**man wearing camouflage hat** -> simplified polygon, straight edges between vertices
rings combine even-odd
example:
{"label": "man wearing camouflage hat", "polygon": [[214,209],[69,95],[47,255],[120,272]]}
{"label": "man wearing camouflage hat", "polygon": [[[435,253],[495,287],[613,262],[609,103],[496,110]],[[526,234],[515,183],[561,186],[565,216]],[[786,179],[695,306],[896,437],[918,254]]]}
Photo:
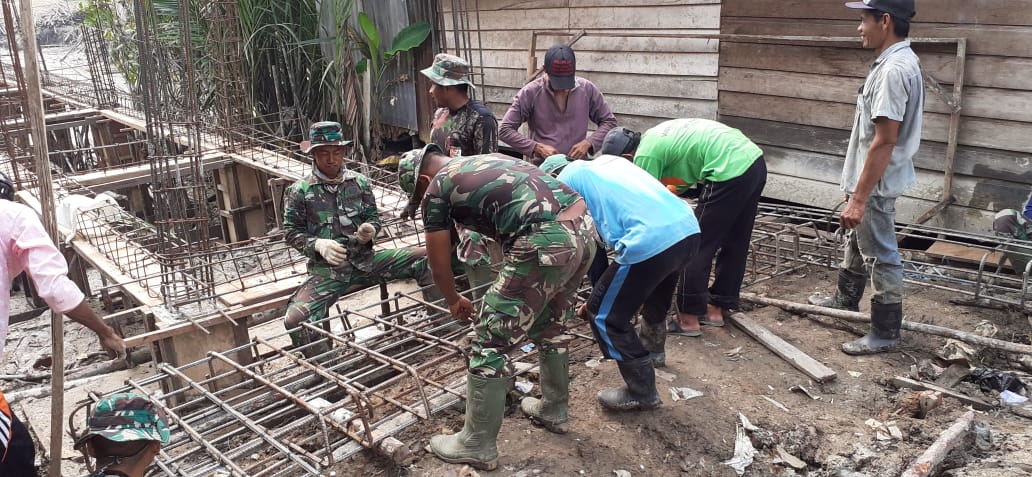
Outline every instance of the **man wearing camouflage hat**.
{"label": "man wearing camouflage hat", "polygon": [[101,400],[96,404],[87,420],[87,430],[76,442],[75,447],[86,456],[87,466],[91,473],[87,477],[119,476],[124,477],[142,477],[160,451],[161,445],[169,442],[170,435],[164,414],[154,403],[143,397],[130,393],[118,393]]}
{"label": "man wearing camouflage hat", "polygon": [[[313,157],[313,174],[292,184],[285,191],[283,224],[286,242],[308,257],[308,278],[291,298],[284,321],[288,329],[299,327],[303,321],[319,321],[328,316],[328,310],[343,294],[391,280],[415,278],[420,285],[428,285],[431,280],[425,257],[425,249],[416,247],[382,250],[373,250],[373,239],[381,228],[379,215],[369,181],[364,175],[345,169],[343,163],[352,141],[343,140],[340,123],[320,122],[310,126],[309,139],[301,143],[301,150]],[[305,346],[317,341],[318,333],[302,326],[290,333],[294,347]],[[315,356],[329,351],[329,343],[318,339],[318,344],[301,349],[307,357]]]}
{"label": "man wearing camouflage hat", "polygon": [[475,87],[469,80],[470,66],[464,59],[450,54],[442,53],[435,56],[432,66],[420,71],[433,83],[429,91],[439,108],[436,112],[431,127],[431,141],[439,146],[452,157],[466,155],[487,154],[498,151],[497,138],[497,122],[490,110],[481,103],[470,98],[469,89]]}
{"label": "man wearing camouflage hat", "polygon": [[[432,66],[420,72],[433,82],[429,92],[439,107],[431,124],[431,142],[439,146],[451,157],[492,153],[498,151],[497,134],[498,124],[492,112],[481,103],[470,98],[469,89],[475,86],[469,81],[470,67],[465,60],[457,56],[442,53],[435,56]],[[477,297],[482,295],[486,286],[493,278],[501,257],[501,248],[496,242],[482,235],[459,226],[457,231],[459,239],[455,254],[465,268],[472,289]],[[405,211],[405,216],[414,216],[415,209]],[[419,203],[411,203],[412,208]]]}
{"label": "man wearing camouflage hat", "polygon": [[498,154],[450,158],[434,143],[422,149],[405,154],[399,164],[399,184],[422,209],[427,250],[434,281],[446,300],[452,315],[461,320],[473,320],[475,311],[470,300],[456,293],[450,262],[451,241],[450,230],[453,221],[500,243],[505,253],[500,272],[484,298],[474,324],[475,333],[467,377],[466,420],[462,431],[453,435],[438,435],[431,438],[430,447],[440,459],[453,463],[466,463],[485,470],[497,467],[497,434],[501,426],[508,383],[513,371],[505,355],[525,337],[535,343],[539,352],[543,398],[524,402],[524,408],[532,418],[554,432],[563,432],[568,416],[568,343],[572,337],[566,333],[565,323],[573,314],[576,292],[595,251],[590,219],[586,217],[586,205],[578,194],[530,163]]}

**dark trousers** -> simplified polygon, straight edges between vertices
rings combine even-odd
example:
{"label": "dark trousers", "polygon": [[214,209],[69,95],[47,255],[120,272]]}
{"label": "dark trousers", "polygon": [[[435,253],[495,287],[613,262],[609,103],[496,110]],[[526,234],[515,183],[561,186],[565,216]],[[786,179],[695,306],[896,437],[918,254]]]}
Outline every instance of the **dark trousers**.
{"label": "dark trousers", "polygon": [[597,342],[606,357],[620,361],[628,361],[645,357],[648,353],[640,342],[632,322],[635,314],[644,303],[643,318],[650,323],[663,323],[675,289],[680,270],[687,265],[698,248],[701,239],[697,233],[684,239],[649,259],[633,265],[624,265],[612,262],[595,285],[588,303],[588,311],[594,316],[591,326]]}
{"label": "dark trousers", "polygon": [[605,245],[596,239],[596,253],[590,266],[587,275],[593,288],[609,266],[609,261]]}
{"label": "dark trousers", "polygon": [[[708,182],[703,185],[695,211],[701,230],[701,244],[698,252],[682,273],[677,295],[677,304],[680,312],[696,315],[705,315],[709,303],[724,309],[737,309],[739,305],[739,294],[744,275],[758,203],[765,185],[767,169],[762,155],[740,176],[724,182]],[[715,278],[712,285],[708,284],[715,257]]]}
{"label": "dark trousers", "polygon": [[[0,420],[12,419],[9,425],[11,436],[2,436],[8,443],[5,454],[0,456],[0,476],[7,477],[32,477],[36,475],[34,464],[35,456],[35,447],[27,429],[17,418],[10,417],[0,412]],[[0,444],[0,452],[4,452],[4,446]],[[0,429],[9,428],[0,423]]]}

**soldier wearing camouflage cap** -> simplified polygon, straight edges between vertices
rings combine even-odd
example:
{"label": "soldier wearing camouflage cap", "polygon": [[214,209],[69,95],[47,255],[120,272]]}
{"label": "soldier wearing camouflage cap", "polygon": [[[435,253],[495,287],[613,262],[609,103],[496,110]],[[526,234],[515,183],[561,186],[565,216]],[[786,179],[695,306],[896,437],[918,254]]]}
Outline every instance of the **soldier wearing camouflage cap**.
{"label": "soldier wearing camouflage cap", "polygon": [[[493,113],[483,104],[470,98],[469,89],[475,86],[469,81],[470,67],[465,60],[457,56],[443,53],[436,55],[432,66],[421,71],[432,83],[429,92],[438,106],[431,124],[430,142],[438,145],[452,157],[466,155],[486,154],[498,151],[497,133],[498,125]],[[464,265],[471,286],[477,295],[492,280],[501,256],[500,246],[489,238],[460,226],[456,226],[460,242],[456,247],[457,260]],[[414,216],[414,210],[407,210],[406,216]]]}
{"label": "soldier wearing camouflage cap", "polygon": [[98,401],[87,419],[87,429],[74,445],[86,456],[87,466],[91,472],[88,477],[118,476],[127,477],[142,477],[160,451],[161,445],[169,442],[170,435],[164,413],[149,399],[130,393],[118,393]]}
{"label": "soldier wearing camouflage cap", "polygon": [[[434,281],[446,299],[452,316],[467,321],[477,312],[467,380],[466,420],[462,431],[453,435],[436,435],[429,441],[435,455],[450,463],[467,463],[484,470],[497,467],[497,435],[502,422],[505,397],[512,371],[506,354],[526,337],[538,346],[541,362],[542,399],[533,402],[531,416],[554,432],[563,432],[568,416],[568,344],[571,338],[564,325],[573,315],[576,291],[595,253],[592,228],[583,199],[574,191],[528,162],[498,154],[450,158],[435,143],[405,155],[399,164],[399,181],[414,203],[421,204],[428,254]],[[450,263],[452,221],[501,243],[505,254],[500,271],[477,311],[470,300],[456,293]]]}
{"label": "soldier wearing camouflage cap", "polygon": [[308,278],[291,297],[284,320],[286,328],[295,330],[291,332],[292,344],[310,357],[329,352],[329,341],[319,339],[319,333],[300,324],[305,321],[318,321],[327,317],[329,308],[345,293],[397,279],[416,279],[422,286],[431,283],[425,257],[425,249],[416,247],[382,250],[373,250],[373,239],[382,227],[369,179],[364,175],[345,169],[343,163],[351,142],[343,138],[340,124],[335,122],[319,122],[310,126],[309,139],[301,144],[301,150],[313,156],[313,173],[286,188],[284,199],[284,221],[285,241],[308,258]]}

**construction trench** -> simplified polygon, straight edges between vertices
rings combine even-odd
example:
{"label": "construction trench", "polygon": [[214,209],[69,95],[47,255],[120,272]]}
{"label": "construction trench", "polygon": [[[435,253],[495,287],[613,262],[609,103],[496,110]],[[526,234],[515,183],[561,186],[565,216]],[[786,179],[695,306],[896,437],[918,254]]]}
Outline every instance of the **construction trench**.
{"label": "construction trench", "polygon": [[[397,465],[411,465],[420,442],[402,442],[397,436],[420,422],[431,421],[463,399],[470,325],[452,320],[444,304],[424,302],[413,286],[381,285],[378,297],[358,305],[346,295],[325,321],[305,324],[333,346],[330,352],[309,358],[286,346],[286,331],[259,337],[251,330],[279,319],[291,293],[306,278],[305,258],[283,242],[280,230],[282,188],[308,174],[311,167],[292,141],[266,133],[249,119],[233,2],[214,2],[211,23],[225,48],[216,62],[215,114],[204,116],[197,102],[191,60],[179,64],[168,59],[181,52],[161,51],[147,6],[139,1],[137,40],[141,51],[142,99],[127,97],[115,84],[112,71],[102,57],[109,46],[100,32],[82,26],[85,64],[65,66],[71,70],[89,69],[89,79],[73,78],[57,67],[43,73],[47,138],[56,199],[73,205],[66,226],[75,232],[67,247],[73,275],[87,294],[102,299],[109,323],[122,333],[130,347],[149,349],[154,373],[112,389],[94,390],[87,400],[76,404],[69,427],[80,430],[85,412],[106,394],[130,391],[150,397],[166,412],[173,436],[154,463],[166,476],[212,475],[273,476],[347,474],[347,461],[367,448]],[[1002,257],[1015,243],[984,236],[913,224],[898,228],[900,242],[947,244],[967,249],[967,260],[914,249],[904,254],[907,284],[942,291],[965,304],[1032,313],[1030,270],[1009,270]],[[834,211],[767,202],[760,207],[753,235],[744,291],[815,268],[832,270],[840,260],[842,241]],[[24,81],[11,0],[1,0],[7,40],[0,63],[0,138],[3,142],[1,170],[17,182],[18,200],[40,210],[37,176],[31,155]],[[376,247],[391,248],[422,244],[421,223],[396,218],[406,201],[393,171],[359,161],[348,165],[370,177],[385,227]],[[535,370],[536,350],[525,346],[512,355],[519,379]],[[572,322],[573,352],[595,348],[586,322]],[[98,271],[104,284],[90,288],[86,269]],[[91,201],[104,191],[110,198]]]}

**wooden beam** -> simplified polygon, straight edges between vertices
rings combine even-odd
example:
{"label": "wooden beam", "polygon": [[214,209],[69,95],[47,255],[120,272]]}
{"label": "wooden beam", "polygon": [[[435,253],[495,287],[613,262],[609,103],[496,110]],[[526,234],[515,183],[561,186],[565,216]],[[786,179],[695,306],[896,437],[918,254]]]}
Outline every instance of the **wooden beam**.
{"label": "wooden beam", "polygon": [[980,399],[969,396],[935,384],[911,379],[905,377],[897,376],[892,379],[892,384],[899,388],[907,388],[915,390],[925,390],[936,391],[960,401],[966,405],[968,405],[977,410],[983,411],[993,409],[993,405]]}
{"label": "wooden beam", "polygon": [[743,313],[734,313],[728,318],[736,325],[746,333],[811,378],[819,382],[833,381],[837,376],[836,372],[803,352],[753,320]]}
{"label": "wooden beam", "polygon": [[954,449],[965,441],[974,421],[974,411],[967,411],[946,430],[940,436],[937,440],[902,473],[900,477],[926,477],[933,474],[937,468]]}

